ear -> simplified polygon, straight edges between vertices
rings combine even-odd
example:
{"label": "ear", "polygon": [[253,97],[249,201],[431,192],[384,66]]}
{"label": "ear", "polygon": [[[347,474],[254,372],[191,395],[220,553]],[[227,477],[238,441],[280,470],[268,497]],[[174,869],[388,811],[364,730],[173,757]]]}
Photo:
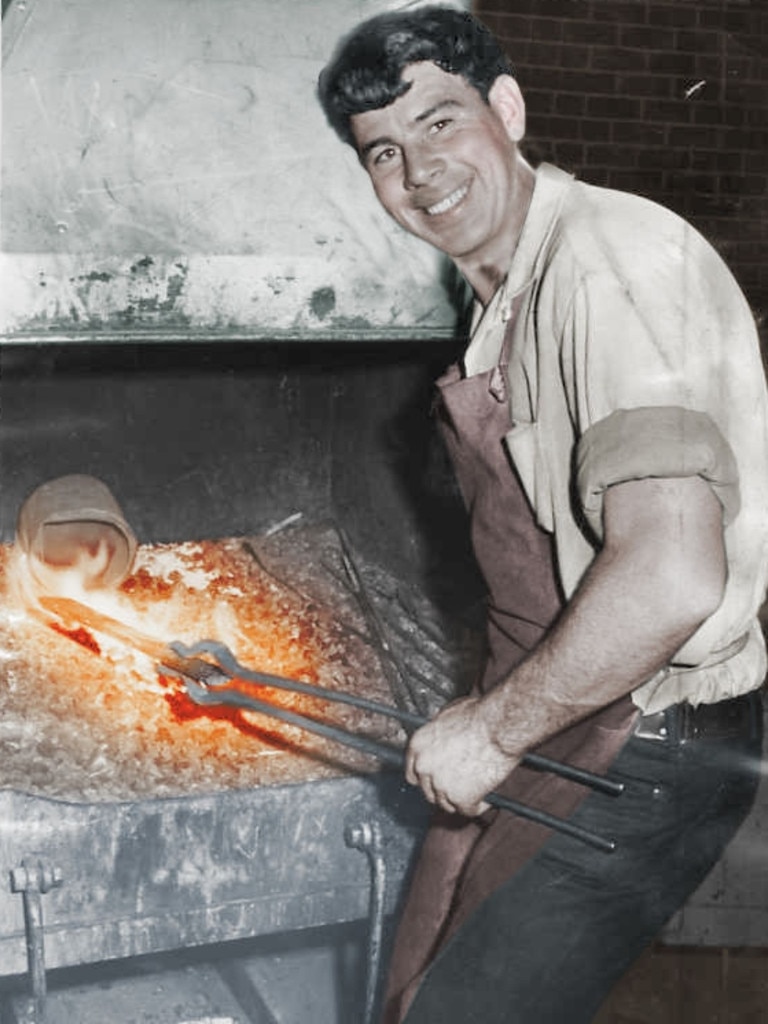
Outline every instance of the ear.
{"label": "ear", "polygon": [[488,98],[489,105],[502,122],[511,140],[517,143],[523,139],[526,125],[525,102],[516,79],[508,75],[500,75],[494,81],[489,91]]}

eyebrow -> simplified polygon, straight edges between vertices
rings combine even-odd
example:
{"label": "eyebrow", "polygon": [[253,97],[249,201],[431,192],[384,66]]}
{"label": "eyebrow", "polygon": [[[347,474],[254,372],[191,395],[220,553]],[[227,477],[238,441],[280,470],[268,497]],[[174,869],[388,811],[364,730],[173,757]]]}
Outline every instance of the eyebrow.
{"label": "eyebrow", "polygon": [[[418,115],[414,119],[414,123],[421,123],[429,119],[442,110],[449,107],[455,107],[463,105],[458,100],[449,98],[440,101]],[[360,151],[359,157],[363,163],[371,151],[379,146],[393,144],[394,140],[388,136],[382,136],[374,139],[365,144]]]}

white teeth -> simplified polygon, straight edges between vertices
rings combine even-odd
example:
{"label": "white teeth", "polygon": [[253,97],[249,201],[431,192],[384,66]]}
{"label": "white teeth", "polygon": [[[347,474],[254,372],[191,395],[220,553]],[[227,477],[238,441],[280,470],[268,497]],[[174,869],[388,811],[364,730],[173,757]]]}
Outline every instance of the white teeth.
{"label": "white teeth", "polygon": [[426,212],[431,216],[443,213],[450,209],[463,199],[468,191],[468,185],[464,185],[457,189],[447,197],[432,206],[426,208]]}

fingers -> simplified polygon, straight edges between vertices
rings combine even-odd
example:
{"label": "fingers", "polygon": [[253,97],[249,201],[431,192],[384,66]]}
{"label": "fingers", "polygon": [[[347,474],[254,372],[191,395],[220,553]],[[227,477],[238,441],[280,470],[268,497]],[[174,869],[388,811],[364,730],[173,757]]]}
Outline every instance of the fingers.
{"label": "fingers", "polygon": [[449,798],[447,794],[437,788],[432,777],[427,774],[419,774],[412,770],[406,776],[409,783],[421,789],[426,799],[432,804],[451,814],[461,814],[467,817],[474,817],[490,805],[484,803],[467,806],[462,806],[455,801]]}
{"label": "fingers", "polygon": [[450,814],[462,813],[459,807],[444,794],[437,790],[431,778],[425,776],[420,783],[420,787],[427,800],[434,805],[439,807],[444,811]]}
{"label": "fingers", "polygon": [[444,793],[438,790],[431,775],[427,773],[418,772],[416,765],[416,756],[409,751],[406,761],[405,775],[408,782],[421,789],[426,799],[432,804],[451,814],[458,813],[459,809]]}

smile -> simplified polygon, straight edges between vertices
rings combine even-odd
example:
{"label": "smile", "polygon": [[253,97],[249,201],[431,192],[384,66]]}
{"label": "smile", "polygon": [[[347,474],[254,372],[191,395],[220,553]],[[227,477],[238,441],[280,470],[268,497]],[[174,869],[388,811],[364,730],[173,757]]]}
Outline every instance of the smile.
{"label": "smile", "polygon": [[435,216],[446,212],[458,204],[467,194],[469,190],[469,184],[465,184],[458,188],[448,196],[431,206],[425,208],[425,212],[430,216]]}

